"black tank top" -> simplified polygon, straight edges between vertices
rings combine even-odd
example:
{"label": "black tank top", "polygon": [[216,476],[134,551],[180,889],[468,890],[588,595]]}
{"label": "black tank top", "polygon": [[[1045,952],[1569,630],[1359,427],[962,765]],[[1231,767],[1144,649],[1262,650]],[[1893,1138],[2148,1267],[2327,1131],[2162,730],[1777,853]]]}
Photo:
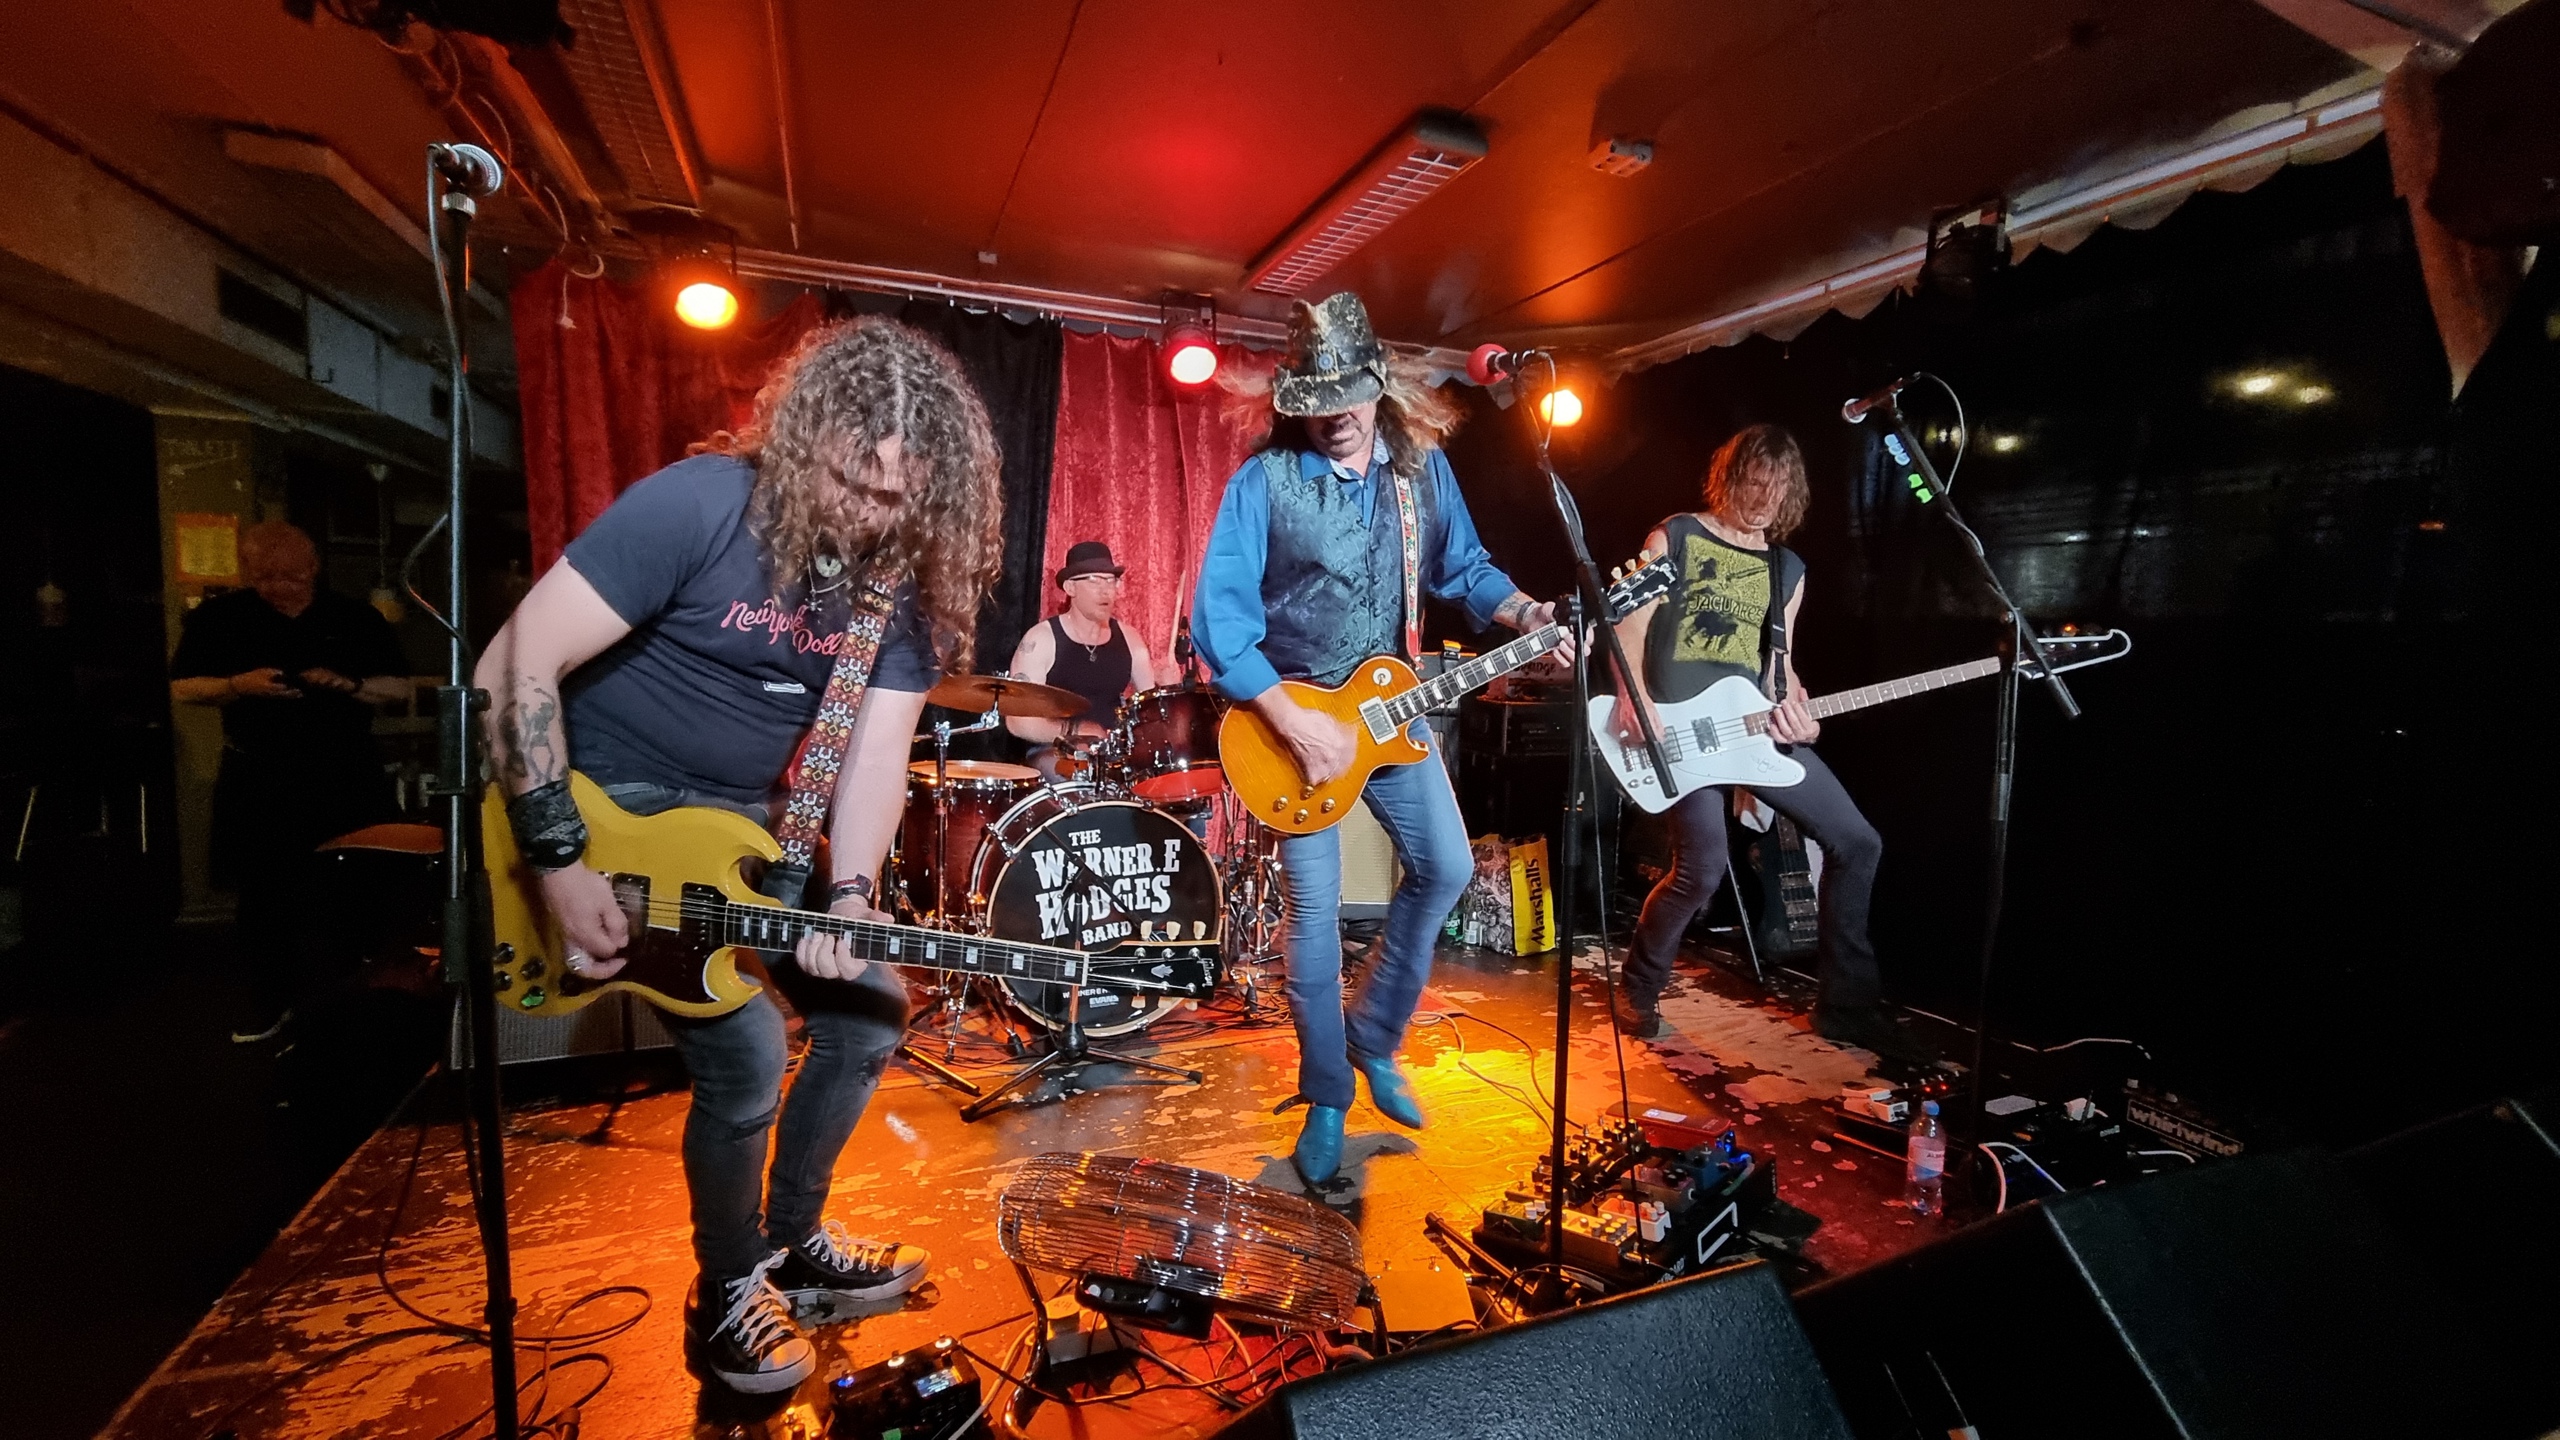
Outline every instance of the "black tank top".
{"label": "black tank top", "polygon": [[1089,707],[1084,718],[1108,724],[1116,712],[1131,676],[1131,655],[1119,622],[1112,620],[1109,640],[1091,648],[1067,635],[1060,617],[1053,617],[1047,622],[1053,632],[1054,656],[1046,684],[1071,691],[1085,699]]}

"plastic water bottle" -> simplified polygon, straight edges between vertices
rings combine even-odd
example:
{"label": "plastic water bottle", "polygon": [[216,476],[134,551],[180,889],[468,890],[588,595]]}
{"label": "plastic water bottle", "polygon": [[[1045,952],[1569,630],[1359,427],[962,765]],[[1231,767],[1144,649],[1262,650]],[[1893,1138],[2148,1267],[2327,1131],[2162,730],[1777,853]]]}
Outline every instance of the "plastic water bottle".
{"label": "plastic water bottle", "polygon": [[1915,1216],[1935,1216],[1943,1211],[1943,1185],[1946,1157],[1946,1139],[1938,1102],[1926,1101],[1910,1124],[1906,1150],[1906,1200]]}

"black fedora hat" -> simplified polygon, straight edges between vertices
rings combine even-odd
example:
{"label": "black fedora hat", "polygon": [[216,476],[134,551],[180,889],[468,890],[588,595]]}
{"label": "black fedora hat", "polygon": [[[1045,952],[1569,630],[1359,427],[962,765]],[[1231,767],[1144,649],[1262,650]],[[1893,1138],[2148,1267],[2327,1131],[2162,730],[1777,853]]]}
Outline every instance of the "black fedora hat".
{"label": "black fedora hat", "polygon": [[1070,548],[1055,581],[1062,586],[1071,579],[1094,574],[1124,575],[1126,569],[1116,562],[1106,542],[1088,540],[1074,543]]}
{"label": "black fedora hat", "polygon": [[1312,306],[1300,301],[1293,310],[1286,353],[1273,378],[1273,407],[1279,414],[1299,417],[1340,413],[1384,395],[1389,354],[1377,337],[1359,295],[1344,290]]}

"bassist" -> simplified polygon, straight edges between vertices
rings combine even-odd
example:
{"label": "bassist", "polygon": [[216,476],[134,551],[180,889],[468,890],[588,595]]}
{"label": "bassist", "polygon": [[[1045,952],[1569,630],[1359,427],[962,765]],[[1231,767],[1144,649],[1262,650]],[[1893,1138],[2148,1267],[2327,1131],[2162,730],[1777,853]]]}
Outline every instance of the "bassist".
{"label": "bassist", "polygon": [[[1868,930],[1868,904],[1882,850],[1881,838],[1812,747],[1821,724],[1808,713],[1787,642],[1804,598],[1804,563],[1779,542],[1802,521],[1810,498],[1804,459],[1795,439],[1779,426],[1760,424],[1744,429],[1713,454],[1705,479],[1705,510],[1672,516],[1647,536],[1646,551],[1668,555],[1675,577],[1670,594],[1619,623],[1622,645],[1637,661],[1646,705],[1684,701],[1726,676],[1744,676],[1781,697],[1768,719],[1769,732],[1806,771],[1801,784],[1754,792],[1821,844],[1827,858],[1820,924],[1816,1031],[1826,1037],[1904,1058],[1918,1058],[1914,1042],[1893,1024],[1882,1007],[1880,974]],[[1645,902],[1612,1013],[1619,1030],[1643,1039],[1664,1031],[1657,1007],[1683,936],[1727,876],[1729,787],[1706,787],[1682,795],[1671,809],[1675,862]],[[1622,720],[1623,739],[1635,734]]]}
{"label": "bassist", "polygon": [[[1553,605],[1533,603],[1489,560],[1440,446],[1459,418],[1417,365],[1392,356],[1376,337],[1358,295],[1346,292],[1294,309],[1287,352],[1271,382],[1268,446],[1228,480],[1207,545],[1193,608],[1195,639],[1217,689],[1267,720],[1308,780],[1320,784],[1350,769],[1358,747],[1351,727],[1294,701],[1279,683],[1284,677],[1336,685],[1373,654],[1414,653],[1424,595],[1463,605],[1472,620],[1531,632],[1551,622]],[[1356,1075],[1367,1077],[1375,1106],[1393,1122],[1419,1130],[1424,1118],[1396,1058],[1424,985],[1440,927],[1473,873],[1470,846],[1445,767],[1428,761],[1380,770],[1361,797],[1391,837],[1406,871],[1389,906],[1382,948],[1346,1013],[1341,989],[1340,834],[1331,828],[1283,839],[1288,987],[1301,1057],[1298,1085],[1309,1110],[1292,1161],[1311,1185],[1337,1174]],[[1413,738],[1428,743],[1428,729],[1417,719]]]}
{"label": "bassist", "polygon": [[[490,644],[476,678],[492,695],[491,760],[520,850],[540,873],[543,901],[562,927],[569,970],[600,981],[625,965],[617,956],[633,939],[608,879],[581,861],[587,833],[566,786],[573,763],[625,809],[647,815],[682,805],[722,806],[796,835],[824,816],[837,882],[821,902],[837,915],[878,920],[873,881],[900,816],[909,742],[940,664],[965,668],[973,619],[998,563],[997,452],[984,406],[952,357],[917,331],[871,316],[814,332],[760,393],[751,425],[636,483],[566,549]],[[843,936],[810,936],[770,972],[805,1022],[808,1047],[785,1103],[786,1022],[769,993],[715,1018],[666,1017],[694,1087],[682,1148],[700,1277],[686,1308],[686,1355],[700,1373],[744,1392],[788,1391],[814,1370],[815,1354],[796,1317],[905,1293],[923,1276],[928,1256],[916,1246],[854,1238],[821,1214],[835,1166],[905,1026],[908,999],[895,971],[856,959]],[[831,799],[815,782],[784,824],[778,811],[813,720],[843,748]]]}

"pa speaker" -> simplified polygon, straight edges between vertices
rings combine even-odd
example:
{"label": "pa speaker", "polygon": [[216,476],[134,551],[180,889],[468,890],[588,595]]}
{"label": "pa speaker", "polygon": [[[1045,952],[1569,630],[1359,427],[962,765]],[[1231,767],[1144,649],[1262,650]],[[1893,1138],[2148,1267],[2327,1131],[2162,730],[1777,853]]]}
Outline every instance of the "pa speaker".
{"label": "pa speaker", "polygon": [[2408,1257],[2467,1315],[2499,1318],[2483,1335],[2493,1369],[2515,1383],[2500,1390],[2512,1433],[2538,1435],[2560,1430],[2560,1324],[2560,1164],[2560,1091],[2528,1099],[2509,1099],[2394,1135],[2346,1155],[2347,1166]]}
{"label": "pa speaker", "polygon": [[1772,1270],[1752,1262],[1476,1335],[1443,1342],[1286,1385],[1219,1433],[1223,1440],[1436,1440],[1436,1436],[1491,1440],[1664,1440],[1849,1440],[1850,1432]]}
{"label": "pa speaker", "polygon": [[1796,1307],[1858,1435],[1944,1434],[1968,1423],[1984,1436],[2186,1440],[2190,1437],[2387,1437],[2503,1434],[2476,1325],[2395,1248],[2393,1235],[2335,1161],[2312,1155],[2270,1155],[2218,1163],[2125,1186],[2108,1186],[2036,1202],[1880,1265],[1803,1291]]}

